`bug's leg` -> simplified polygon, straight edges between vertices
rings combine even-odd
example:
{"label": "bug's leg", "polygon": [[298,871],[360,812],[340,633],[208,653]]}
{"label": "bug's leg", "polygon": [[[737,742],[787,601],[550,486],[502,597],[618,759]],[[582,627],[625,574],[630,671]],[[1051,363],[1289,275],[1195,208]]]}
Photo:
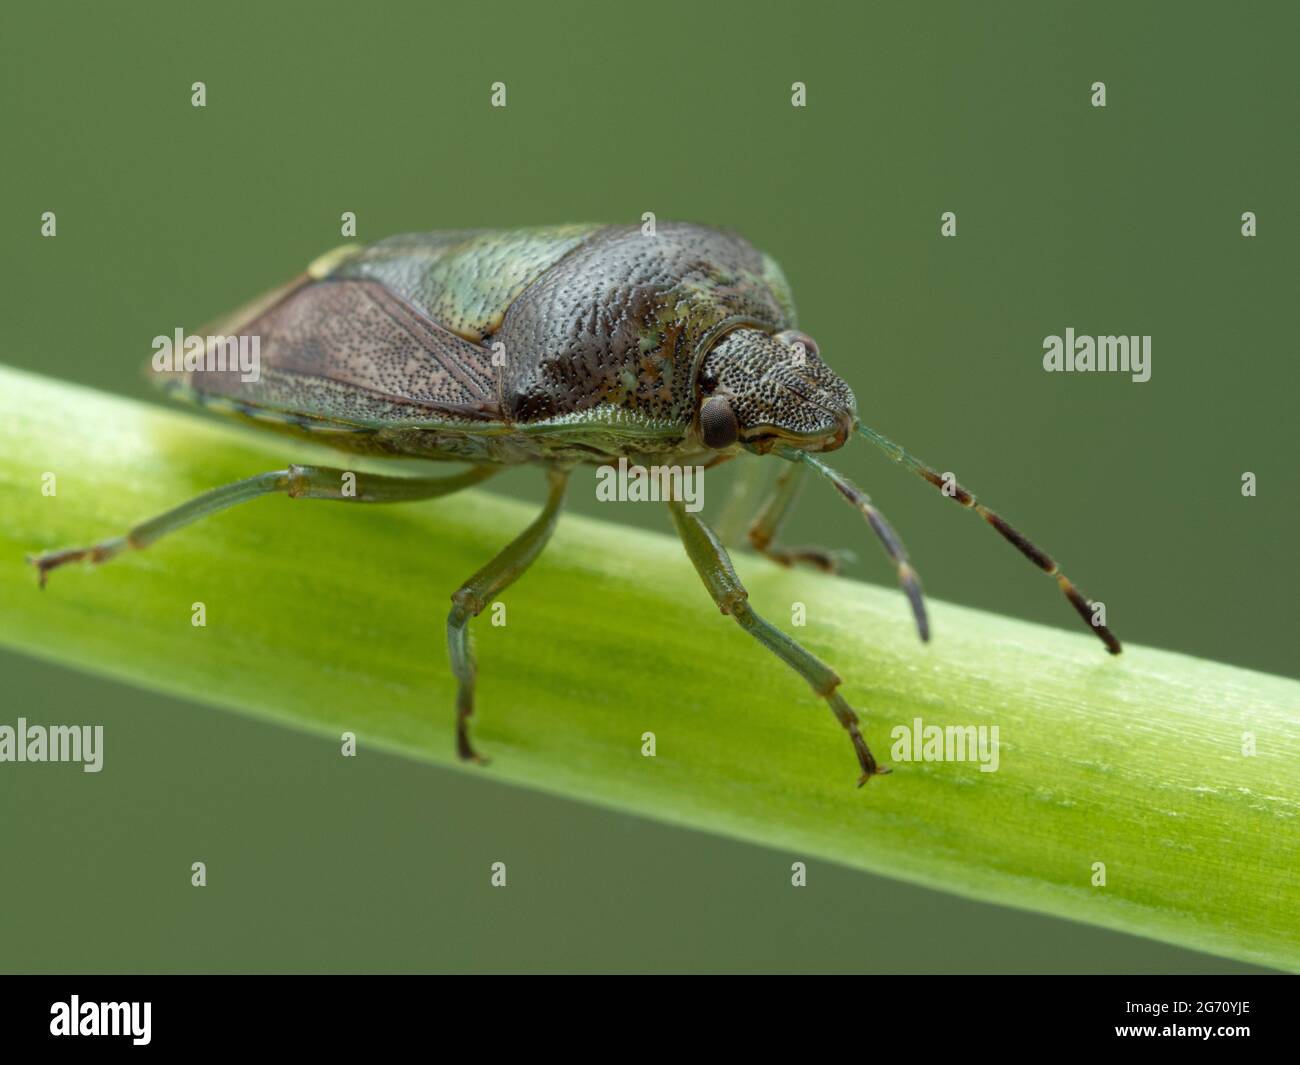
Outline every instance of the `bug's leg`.
{"label": "bug's leg", "polygon": [[827,704],[850,737],[862,772],[858,782],[861,787],[871,776],[889,772],[888,768],[878,765],[861,734],[857,715],[837,690],[841,682],[834,670],[752,610],[748,603],[748,594],[737,576],[726,551],[713,531],[697,517],[686,510],[683,503],[674,501],[668,503],[684,547],[712,597],[723,613],[731,615],[739,625],[801,675]]}
{"label": "bug's leg", "polygon": [[125,534],[84,547],[52,551],[28,558],[37,570],[42,588],[48,571],[73,561],[105,562],[126,550],[145,548],[163,536],[211,514],[265,495],[284,492],[292,498],[334,499],[339,501],[381,503],[414,501],[446,495],[483,480],[499,471],[493,466],[478,466],[458,475],[432,478],[395,477],[323,467],[293,465],[216,488],[132,528]]}
{"label": "bug's leg", "polygon": [[847,479],[809,453],[792,449],[778,449],[777,454],[791,462],[794,469],[802,469],[801,464],[807,464],[831,482],[845,499],[858,509],[867,521],[891,562],[895,565],[900,586],[909,601],[920,638],[924,642],[929,640],[929,624],[920,580],[911,564],[906,548],[886,518],[871,502],[868,496]]}
{"label": "bug's leg", "polygon": [[753,549],[785,567],[802,563],[827,573],[837,573],[843,562],[852,560],[852,553],[845,551],[835,551],[814,546],[787,547],[774,542],[780,526],[797,496],[803,481],[803,468],[794,463],[781,470],[768,493],[764,498],[748,530],[748,539]]}
{"label": "bug's leg", "polygon": [[493,598],[522,575],[543,550],[553,531],[561,508],[568,477],[568,470],[548,470],[550,490],[547,502],[539,517],[491,561],[471,577],[452,597],[453,606],[447,619],[447,637],[452,670],[458,682],[457,711],[457,749],[461,759],[483,762],[472,747],[469,737],[469,720],[473,713],[476,666],[469,640],[468,626],[471,619],[479,614]]}
{"label": "bug's leg", "polygon": [[724,502],[713,522],[715,532],[725,547],[734,548],[741,545],[752,514],[764,491],[764,475],[767,464],[743,455],[740,461],[733,463],[734,473],[730,489]]}

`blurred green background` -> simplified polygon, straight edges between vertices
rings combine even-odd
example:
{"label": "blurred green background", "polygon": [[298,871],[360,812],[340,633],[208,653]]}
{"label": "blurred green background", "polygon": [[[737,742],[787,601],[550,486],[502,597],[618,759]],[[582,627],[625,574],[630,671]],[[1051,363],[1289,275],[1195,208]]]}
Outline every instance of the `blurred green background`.
{"label": "blurred green background", "polygon": [[[437,4],[433,3],[11,4],[0,17],[0,272],[4,362],[144,398],[138,368],[155,334],[200,324],[288,277],[338,242],[340,213],[356,211],[361,240],[417,229],[678,218],[733,226],[781,261],[799,299],[801,323],[856,391],[863,418],[969,485],[1062,559],[1126,639],[1277,673],[1297,674],[1294,294],[1296,279],[1295,9],[1273,4],[1204,12],[1173,4]],[[102,721],[113,746],[99,777],[65,767],[0,765],[0,970],[482,970],[1249,971],[1247,967],[1104,931],[953,898],[821,864],[803,892],[787,886],[791,857],[369,753],[347,764],[328,742],[5,654],[2,720]],[[870,490],[904,536],[932,595],[1065,627],[1075,621],[1055,590],[992,534],[858,442],[836,464]],[[1043,373],[1042,338],[1065,331],[1152,335],[1153,379]],[[859,520],[829,491],[810,485],[789,536],[857,549],[856,577],[891,580]],[[601,507],[579,484],[573,508],[667,530],[661,507]],[[493,490],[541,499],[535,470],[498,479]],[[440,657],[443,588],[430,588],[429,654]],[[487,865],[508,858],[511,889],[488,888]],[[209,862],[210,887],[188,887],[193,858]],[[57,212],[58,237],[39,237],[41,212]],[[941,212],[957,212],[958,237],[939,237]],[[488,106],[493,81],[507,83],[508,107]],[[190,85],[207,82],[207,108],[190,107]],[[808,107],[790,106],[791,82],[807,83]],[[1259,237],[1239,235],[1245,210],[1258,214]],[[1241,497],[1242,472],[1258,474],[1259,496]],[[1088,105],[1096,80],[1107,83],[1107,108]]]}

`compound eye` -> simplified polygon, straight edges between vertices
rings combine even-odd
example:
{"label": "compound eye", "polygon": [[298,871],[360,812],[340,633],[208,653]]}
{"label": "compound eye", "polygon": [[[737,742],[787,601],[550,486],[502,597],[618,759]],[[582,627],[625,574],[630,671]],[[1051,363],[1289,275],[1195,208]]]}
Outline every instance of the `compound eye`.
{"label": "compound eye", "polygon": [[699,418],[702,438],[705,445],[712,449],[719,450],[730,446],[737,441],[739,433],[739,424],[731,404],[725,396],[715,395],[707,400],[701,407]]}

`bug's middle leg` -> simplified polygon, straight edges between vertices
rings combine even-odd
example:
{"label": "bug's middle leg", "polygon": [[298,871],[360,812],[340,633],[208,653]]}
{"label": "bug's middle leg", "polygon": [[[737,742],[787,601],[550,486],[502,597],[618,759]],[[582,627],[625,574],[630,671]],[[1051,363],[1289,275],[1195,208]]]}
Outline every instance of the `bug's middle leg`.
{"label": "bug's middle leg", "polygon": [[844,561],[852,560],[852,553],[811,546],[787,547],[776,543],[775,538],[801,487],[804,469],[799,463],[782,468],[762,502],[748,530],[748,540],[753,548],[770,559],[784,566],[802,563],[828,573],[838,573]]}
{"label": "bug's middle leg", "polygon": [[569,473],[565,470],[553,469],[548,471],[550,491],[546,505],[537,519],[491,561],[471,577],[452,597],[453,605],[447,620],[447,636],[452,669],[458,683],[457,712],[457,747],[459,756],[464,760],[483,761],[474,750],[469,737],[469,722],[474,706],[476,666],[469,640],[468,622],[483,610],[493,598],[523,574],[545,547],[554,529],[562,504]]}
{"label": "bug's middle leg", "polygon": [[878,765],[860,732],[858,716],[837,690],[841,682],[834,670],[756,613],[748,604],[748,593],[736,574],[725,549],[713,531],[680,502],[670,501],[668,505],[685,549],[711,595],[723,613],[731,615],[739,625],[801,675],[827,704],[851,739],[862,773],[858,783],[861,787],[871,776],[889,772],[886,767]]}

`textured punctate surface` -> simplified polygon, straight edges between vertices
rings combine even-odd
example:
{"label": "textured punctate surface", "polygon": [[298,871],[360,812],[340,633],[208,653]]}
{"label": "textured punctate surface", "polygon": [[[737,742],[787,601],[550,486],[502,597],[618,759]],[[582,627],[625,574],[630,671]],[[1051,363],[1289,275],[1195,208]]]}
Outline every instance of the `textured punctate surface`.
{"label": "textured punctate surface", "polygon": [[707,389],[728,396],[742,431],[772,428],[803,435],[826,434],[843,424],[844,415],[857,412],[853,391],[807,346],[797,347],[763,331],[742,328],[731,332],[709,351],[702,362]]}
{"label": "textured punctate surface", "polygon": [[508,417],[525,423],[582,411],[603,403],[618,406],[653,421],[689,422],[692,414],[691,376],[694,353],[709,333],[729,319],[756,321],[776,330],[794,325],[794,303],[777,263],[735,233],[687,223],[660,223],[654,236],[644,235],[639,226],[609,226],[567,255],[522,292],[507,313],[499,337],[504,344],[507,363],[502,399]]}

